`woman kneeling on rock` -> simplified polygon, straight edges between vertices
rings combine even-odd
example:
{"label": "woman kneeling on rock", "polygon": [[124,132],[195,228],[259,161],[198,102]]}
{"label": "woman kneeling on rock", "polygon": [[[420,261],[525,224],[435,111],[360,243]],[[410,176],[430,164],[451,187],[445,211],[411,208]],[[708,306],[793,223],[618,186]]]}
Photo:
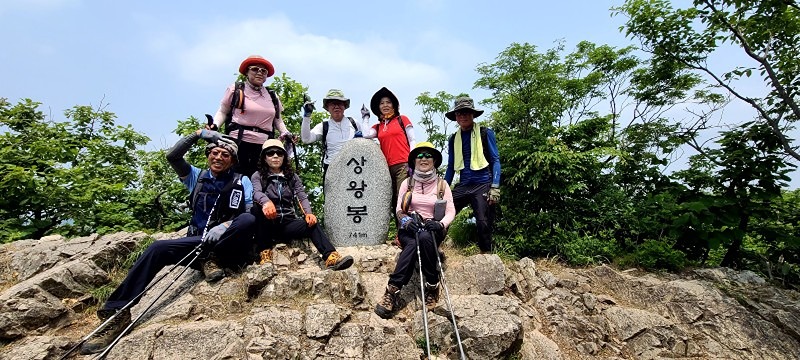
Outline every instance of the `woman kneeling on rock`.
{"label": "woman kneeling on rock", "polygon": [[[414,171],[412,177],[404,180],[401,185],[397,200],[396,214],[400,224],[398,236],[402,248],[394,272],[390,275],[385,293],[381,302],[376,305],[375,312],[382,318],[391,318],[398,309],[400,289],[409,282],[414,272],[418,245],[420,253],[425,284],[425,304],[428,309],[432,309],[438,299],[439,289],[439,274],[437,267],[438,246],[444,238],[445,230],[453,220],[456,214],[451,191],[445,180],[439,178],[437,169],[441,164],[443,155],[429,142],[420,142],[409,154],[407,162]],[[408,189],[404,193],[401,189]]]}
{"label": "woman kneeling on rock", "polygon": [[[310,237],[313,244],[325,260],[325,265],[328,269],[341,270],[348,268],[353,264],[353,258],[349,256],[341,257],[317,222],[317,218],[311,211],[311,207],[303,185],[299,177],[293,172],[284,147],[280,140],[270,139],[264,142],[261,152],[257,171],[253,175],[252,179],[254,192],[253,196],[254,204],[251,211],[257,220],[256,241],[261,253],[261,263],[270,262],[272,258],[272,248],[278,240],[283,241],[294,239]],[[299,202],[305,216],[302,220],[296,216],[293,199]]]}

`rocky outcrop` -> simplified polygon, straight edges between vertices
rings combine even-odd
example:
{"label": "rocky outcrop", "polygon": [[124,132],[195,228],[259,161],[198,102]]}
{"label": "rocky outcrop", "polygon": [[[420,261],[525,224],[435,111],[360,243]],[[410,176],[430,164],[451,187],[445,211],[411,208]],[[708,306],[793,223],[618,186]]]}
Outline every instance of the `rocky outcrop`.
{"label": "rocky outcrop", "polygon": [[[455,318],[462,347],[468,359],[708,359],[795,359],[800,352],[800,293],[772,287],[756,274],[722,269],[701,269],[681,276],[618,270],[605,266],[582,269],[565,268],[557,264],[525,258],[514,262],[503,261],[496,255],[462,256],[449,247],[444,280],[450,297],[442,290],[439,302],[427,315],[431,349],[439,359],[459,359],[459,346],[451,319]],[[383,320],[371,312],[381,297],[399,249],[386,245],[340,248],[340,253],[356,257],[356,266],[342,272],[323,270],[322,260],[307,241],[276,247],[272,264],[253,265],[214,284],[205,283],[198,272],[191,270],[173,284],[127,336],[111,351],[107,359],[420,359],[426,345],[417,274],[402,291],[403,307],[391,320]],[[143,233],[123,233],[66,240],[57,236],[0,245],[0,340],[5,344],[0,359],[57,359],[100,323],[93,315],[92,294],[110,281],[112,269],[148,237]],[[136,318],[171,281],[165,280],[153,287],[131,311]],[[157,234],[154,238],[167,239],[178,234]]]}

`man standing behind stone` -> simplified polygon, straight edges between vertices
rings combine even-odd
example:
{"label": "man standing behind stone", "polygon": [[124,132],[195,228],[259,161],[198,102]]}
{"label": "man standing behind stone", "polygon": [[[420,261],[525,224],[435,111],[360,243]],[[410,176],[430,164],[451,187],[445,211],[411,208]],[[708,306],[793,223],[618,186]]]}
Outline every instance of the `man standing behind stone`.
{"label": "man standing behind stone", "polygon": [[491,253],[493,246],[492,235],[495,210],[491,207],[498,205],[500,194],[500,176],[501,168],[498,149],[494,131],[474,122],[474,118],[478,117],[485,111],[475,109],[473,99],[468,97],[460,97],[455,100],[453,109],[445,114],[448,119],[456,121],[459,126],[458,131],[449,137],[448,144],[448,162],[444,180],[452,184],[455,172],[459,171],[459,181],[454,187],[452,192],[456,212],[461,211],[465,206],[470,205],[476,220],[478,235],[478,245],[482,253]]}
{"label": "man standing behind stone", "polygon": [[327,94],[323,99],[323,108],[330,113],[330,118],[318,124],[312,130],[310,127],[311,115],[314,109],[313,103],[309,100],[305,102],[303,107],[304,111],[301,127],[301,139],[304,144],[309,144],[318,141],[322,141],[323,147],[323,181],[329,165],[333,159],[341,149],[346,141],[353,139],[356,134],[361,131],[361,124],[356,122],[353,118],[347,117],[347,121],[343,121],[345,117],[344,111],[350,107],[350,99],[346,98],[341,90],[337,89],[330,89]]}

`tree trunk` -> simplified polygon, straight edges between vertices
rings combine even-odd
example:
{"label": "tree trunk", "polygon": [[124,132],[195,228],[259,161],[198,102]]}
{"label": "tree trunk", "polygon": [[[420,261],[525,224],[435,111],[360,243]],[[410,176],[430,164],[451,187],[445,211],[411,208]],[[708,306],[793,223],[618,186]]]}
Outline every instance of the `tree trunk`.
{"label": "tree trunk", "polygon": [[739,263],[741,256],[740,251],[744,236],[745,236],[748,228],[750,216],[746,206],[740,205],[740,215],[738,228],[740,232],[733,240],[725,256],[722,261],[721,266],[729,267],[735,269],[739,267]]}

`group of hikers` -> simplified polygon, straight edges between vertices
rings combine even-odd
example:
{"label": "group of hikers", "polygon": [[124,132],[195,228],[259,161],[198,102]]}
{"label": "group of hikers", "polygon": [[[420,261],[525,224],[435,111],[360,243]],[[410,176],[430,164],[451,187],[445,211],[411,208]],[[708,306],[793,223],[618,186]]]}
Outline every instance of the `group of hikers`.
{"label": "group of hikers", "polygon": [[[167,153],[168,161],[188,191],[192,215],[186,237],[154,242],[142,253],[121,283],[96,313],[106,323],[80,345],[80,353],[91,354],[103,351],[132,325],[130,309],[141,297],[161,269],[168,265],[186,265],[201,271],[209,283],[225,277],[225,269],[238,269],[254,262],[263,264],[271,261],[275,243],[308,237],[321,255],[327,269],[344,270],[353,265],[353,257],[340,255],[326,235],[313,212],[302,182],[289,160],[293,138],[281,117],[283,107],[275,92],[263,84],[276,72],[272,62],[254,54],[240,63],[239,70],[246,80],[229,85],[209,125],[180,139]],[[384,295],[374,311],[382,318],[391,318],[399,307],[399,292],[410,280],[415,269],[415,255],[419,258],[426,304],[429,309],[438,301],[441,253],[439,246],[456,214],[466,206],[471,207],[476,220],[480,252],[489,253],[493,251],[492,230],[495,209],[500,197],[500,161],[494,132],[474,122],[484,111],[476,109],[470,97],[459,97],[445,117],[458,123],[458,129],[448,140],[448,161],[443,180],[438,170],[443,161],[442,153],[429,142],[416,142],[412,121],[400,113],[398,98],[384,86],[371,97],[369,110],[362,105],[360,122],[344,115],[351,102],[339,89],[329,89],[321,104],[331,117],[311,128],[311,116],[316,108],[309,98],[304,102],[300,141],[307,144],[319,141],[323,144],[323,180],[329,165],[347,141],[357,137],[377,139],[390,171],[393,192],[391,208],[398,228],[395,244],[402,248],[394,270],[389,277]],[[201,139],[206,142],[207,169],[201,169],[188,163],[183,156]],[[377,124],[370,125],[370,110],[378,119]],[[460,181],[451,189],[450,185],[457,173]],[[199,263],[188,259],[196,251]],[[225,123],[226,135],[216,132]],[[295,205],[299,205],[302,215],[296,214]]]}

